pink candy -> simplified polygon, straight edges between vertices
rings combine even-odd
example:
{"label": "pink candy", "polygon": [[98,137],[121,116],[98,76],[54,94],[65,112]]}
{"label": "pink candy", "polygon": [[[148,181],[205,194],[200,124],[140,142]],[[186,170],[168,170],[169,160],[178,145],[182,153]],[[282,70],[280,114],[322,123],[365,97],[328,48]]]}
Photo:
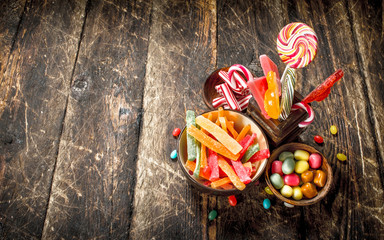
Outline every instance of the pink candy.
{"label": "pink candy", "polygon": [[285,185],[294,186],[298,186],[300,182],[300,177],[294,173],[290,173],[292,174],[285,175],[284,178],[283,176],[284,182]]}
{"label": "pink candy", "polygon": [[301,122],[297,125],[301,128],[307,127],[309,125],[313,122],[314,118],[314,112],[312,108],[306,103],[302,102],[300,102],[295,104],[294,104],[291,109],[291,111],[298,110],[296,109],[301,109],[305,110],[308,114],[309,115],[307,119],[302,122]]}
{"label": "pink candy", "polygon": [[283,176],[282,167],[283,162],[278,160],[274,161],[273,160],[271,167],[271,172],[272,174],[277,173],[282,176]]}
{"label": "pink candy", "polygon": [[320,168],[322,163],[322,157],[317,153],[312,153],[309,157],[309,164],[311,168],[316,169]]}

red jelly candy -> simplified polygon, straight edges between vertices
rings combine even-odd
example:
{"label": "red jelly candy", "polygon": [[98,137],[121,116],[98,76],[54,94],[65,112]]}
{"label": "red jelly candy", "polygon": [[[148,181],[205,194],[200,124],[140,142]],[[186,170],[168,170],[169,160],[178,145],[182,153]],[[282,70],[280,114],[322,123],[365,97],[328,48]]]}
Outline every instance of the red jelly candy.
{"label": "red jelly candy", "polygon": [[290,173],[292,174],[285,175],[284,178],[284,184],[291,186],[298,186],[300,182],[300,177],[294,173]]}
{"label": "red jelly candy", "polygon": [[172,133],[173,136],[176,137],[180,134],[181,131],[180,128],[175,128]]}
{"label": "red jelly candy", "polygon": [[277,173],[282,176],[283,176],[282,167],[283,162],[278,160],[276,160],[272,162],[271,168],[271,172],[272,174]]}
{"label": "red jelly candy", "polygon": [[323,143],[324,142],[323,137],[322,137],[318,135],[317,135],[315,136],[314,137],[314,141],[319,144]]}
{"label": "red jelly candy", "polygon": [[270,152],[269,149],[265,149],[261,150],[255,153],[249,160],[249,162],[253,163],[254,162],[267,158],[271,157],[270,156]]}
{"label": "red jelly candy", "polygon": [[236,195],[232,195],[228,197],[229,204],[232,206],[236,206],[237,204],[237,200],[235,196]]}

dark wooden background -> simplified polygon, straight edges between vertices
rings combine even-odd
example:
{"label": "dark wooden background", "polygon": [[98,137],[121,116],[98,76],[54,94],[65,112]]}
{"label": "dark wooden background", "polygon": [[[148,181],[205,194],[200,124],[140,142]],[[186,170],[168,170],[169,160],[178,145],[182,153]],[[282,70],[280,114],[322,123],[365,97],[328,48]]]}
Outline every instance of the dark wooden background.
{"label": "dark wooden background", "polygon": [[[383,1],[328,1],[229,1],[197,0],[99,1],[88,0],[58,1],[2,0],[0,7],[0,239],[257,239],[261,238],[292,239],[384,239],[384,80],[384,58]],[[307,67],[300,70],[296,90],[305,96],[339,67],[345,71],[344,79],[335,86],[327,100],[313,104],[316,115],[315,121],[298,140],[315,147],[326,155],[333,169],[334,179],[333,188],[324,200],[310,207],[286,208],[282,202],[264,192],[264,179],[248,193],[238,196],[238,205],[231,208],[226,198],[201,194],[187,184],[178,164],[170,159],[169,154],[178,144],[171,134],[175,127],[183,127],[186,109],[192,109],[199,113],[207,110],[202,98],[202,85],[206,77],[215,69],[238,63],[247,66],[260,76],[259,55],[266,54],[279,65],[281,72],[284,67],[277,54],[275,40],[282,26],[295,21],[304,22],[313,27],[319,39],[319,50],[316,59]],[[321,134],[326,142],[321,146],[314,143],[312,137]],[[273,206],[267,211],[262,206],[263,198],[270,198]],[[213,209],[219,211],[215,221],[208,221],[208,213]],[[349,160],[341,162],[335,158],[338,152],[346,154]],[[336,136],[330,135],[329,128],[333,123],[339,130]]]}

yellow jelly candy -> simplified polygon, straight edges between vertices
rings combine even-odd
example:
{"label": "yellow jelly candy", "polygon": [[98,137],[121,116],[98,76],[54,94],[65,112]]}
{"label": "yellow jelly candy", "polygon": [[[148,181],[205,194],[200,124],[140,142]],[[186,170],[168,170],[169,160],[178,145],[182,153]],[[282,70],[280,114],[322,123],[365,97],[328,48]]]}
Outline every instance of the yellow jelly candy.
{"label": "yellow jelly candy", "polygon": [[292,198],[296,200],[301,200],[303,197],[302,190],[301,192],[301,187],[299,186],[295,186],[293,189],[293,193]]}
{"label": "yellow jelly candy", "polygon": [[337,155],[337,159],[341,161],[343,161],[347,160],[347,156],[341,153],[338,153]]}
{"label": "yellow jelly candy", "polygon": [[306,161],[297,161],[295,165],[295,172],[299,174],[300,174],[308,170],[309,168],[309,163]]}
{"label": "yellow jelly candy", "polygon": [[310,155],[307,151],[303,150],[296,150],[294,153],[294,157],[297,161],[298,160],[308,161]]}
{"label": "yellow jelly candy", "polygon": [[273,193],[269,187],[268,185],[265,189],[265,192],[270,195],[273,195]]}
{"label": "yellow jelly candy", "polygon": [[284,185],[282,189],[280,191],[283,196],[289,198],[293,195],[293,191],[292,187],[288,185]]}
{"label": "yellow jelly candy", "polygon": [[334,125],[333,124],[330,128],[330,132],[334,135],[337,134],[337,130],[338,131],[336,126]]}

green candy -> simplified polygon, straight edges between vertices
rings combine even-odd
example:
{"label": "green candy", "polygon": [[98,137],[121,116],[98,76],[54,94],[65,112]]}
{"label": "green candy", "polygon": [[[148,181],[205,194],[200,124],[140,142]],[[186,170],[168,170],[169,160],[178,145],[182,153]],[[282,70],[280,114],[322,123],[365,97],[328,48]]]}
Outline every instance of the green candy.
{"label": "green candy", "polygon": [[217,216],[217,211],[215,210],[213,210],[209,213],[208,218],[210,221],[214,220]]}
{"label": "green candy", "polygon": [[194,172],[194,174],[193,172],[195,178],[199,179],[201,164],[201,147],[200,142],[196,141],[196,153],[197,151],[196,160],[196,166]]}
{"label": "green candy", "polygon": [[284,161],[285,159],[289,157],[289,158],[293,158],[293,156],[294,156],[292,152],[288,152],[287,151],[283,152],[279,155],[279,159],[280,161]]}
{"label": "green candy", "polygon": [[275,173],[270,176],[270,180],[272,184],[276,189],[280,189],[284,186],[284,182],[282,177],[277,173]]}
{"label": "green candy", "polygon": [[260,150],[259,144],[257,143],[252,145],[247,149],[247,150],[244,155],[242,159],[242,163],[244,163],[248,162],[251,157],[257,152]]}
{"label": "green candy", "polygon": [[[189,161],[193,161],[196,159],[197,155],[196,150],[197,150],[197,146],[196,141],[194,137],[188,134],[187,135],[187,151],[188,159]],[[196,126],[195,118],[195,114],[193,111],[189,110],[186,113],[186,118],[187,128],[191,126],[192,125]]]}
{"label": "green candy", "polygon": [[282,172],[285,174],[291,174],[295,169],[295,162],[292,158],[288,157],[289,158],[286,158],[282,165]]}

